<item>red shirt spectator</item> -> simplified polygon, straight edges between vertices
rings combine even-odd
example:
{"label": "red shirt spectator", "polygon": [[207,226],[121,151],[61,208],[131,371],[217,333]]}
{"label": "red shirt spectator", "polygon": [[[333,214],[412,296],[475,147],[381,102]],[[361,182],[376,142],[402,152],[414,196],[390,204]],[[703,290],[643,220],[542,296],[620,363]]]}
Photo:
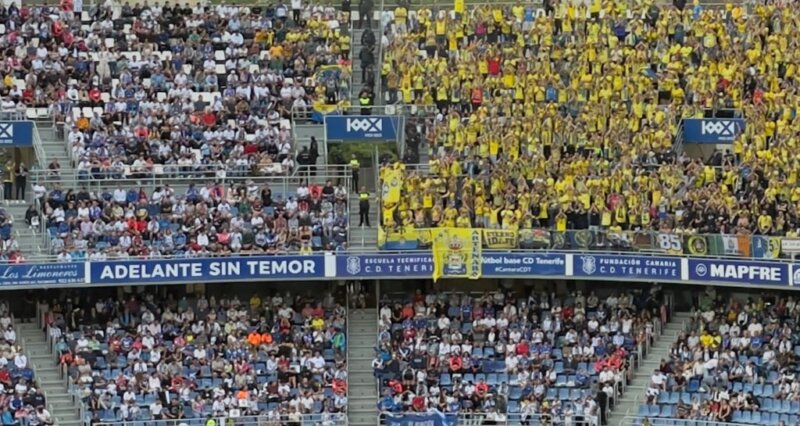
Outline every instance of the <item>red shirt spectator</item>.
{"label": "red shirt spectator", "polygon": [[425,397],[420,395],[418,395],[413,398],[412,402],[412,406],[415,411],[424,411],[425,409]]}
{"label": "red shirt spectator", "polygon": [[89,90],[88,94],[90,101],[94,102],[96,103],[101,101],[101,93],[102,93],[97,87],[93,87],[93,88]]}
{"label": "red shirt spectator", "polygon": [[203,124],[210,127],[215,125],[217,120],[216,116],[213,112],[209,111],[205,113],[204,113],[202,117]]}
{"label": "red shirt spectator", "polygon": [[516,346],[516,354],[519,355],[523,355],[527,356],[529,354],[530,350],[529,345],[527,341],[524,340],[519,342]]}
{"label": "red shirt spectator", "polygon": [[449,362],[449,366],[451,370],[452,371],[456,372],[461,370],[463,365],[463,361],[460,356],[459,356],[454,355],[450,357]]}
{"label": "red shirt spectator", "polygon": [[485,396],[488,392],[489,391],[489,387],[487,383],[483,380],[476,384],[475,389],[476,394],[481,397]]}
{"label": "red shirt spectator", "polygon": [[134,134],[136,137],[145,139],[147,138],[149,134],[149,130],[147,127],[143,126],[137,126],[134,130]]}
{"label": "red shirt spectator", "polygon": [[28,87],[27,87],[23,90],[22,94],[22,98],[24,103],[28,104],[32,104],[34,100],[34,90]]}
{"label": "red shirt spectator", "polygon": [[495,76],[499,75],[501,70],[501,65],[500,58],[498,57],[493,57],[488,60],[488,70],[490,75]]}

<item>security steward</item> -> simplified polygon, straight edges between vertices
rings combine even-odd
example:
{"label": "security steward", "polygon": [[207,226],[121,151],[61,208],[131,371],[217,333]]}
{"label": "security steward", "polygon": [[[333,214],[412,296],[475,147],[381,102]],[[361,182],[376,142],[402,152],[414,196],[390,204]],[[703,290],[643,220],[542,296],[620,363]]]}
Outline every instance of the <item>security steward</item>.
{"label": "security steward", "polygon": [[359,97],[359,102],[361,111],[361,115],[368,116],[366,115],[371,115],[372,106],[374,101],[374,96],[369,89],[365,88],[360,92]]}
{"label": "security steward", "polygon": [[369,211],[370,207],[369,202],[370,195],[366,188],[367,187],[361,187],[359,194],[359,212],[360,222],[359,226],[365,226],[370,227],[369,216]]}
{"label": "security steward", "polygon": [[357,192],[359,185],[359,179],[360,163],[357,158],[355,154],[353,154],[349,163],[352,171],[352,190]]}

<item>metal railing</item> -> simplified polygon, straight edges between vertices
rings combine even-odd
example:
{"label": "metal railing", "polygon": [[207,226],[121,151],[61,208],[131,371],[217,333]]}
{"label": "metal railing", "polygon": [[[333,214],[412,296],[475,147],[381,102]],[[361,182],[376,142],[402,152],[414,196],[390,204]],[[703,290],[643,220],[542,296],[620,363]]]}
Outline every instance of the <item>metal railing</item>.
{"label": "metal railing", "polygon": [[[576,249],[519,249],[483,250],[484,254],[498,253],[509,254],[520,254],[536,252],[544,252],[552,254],[581,254],[604,255],[610,256],[635,254],[644,257],[673,258],[677,260],[684,258],[688,255],[679,254],[623,251],[618,249],[598,250]],[[382,255],[401,254],[405,255],[414,254],[431,254],[430,249],[406,250],[382,250],[377,247],[360,246],[350,246],[345,253],[349,255],[361,255],[378,254]],[[57,256],[50,254],[37,254],[23,253],[25,257],[24,261],[26,264],[57,263]],[[107,261],[120,260],[147,260],[156,259],[160,260],[179,259],[186,259],[187,256],[163,255],[157,257],[143,256],[127,256],[123,259],[110,257]],[[741,257],[726,255],[691,255],[692,258],[742,260]],[[230,256],[229,254],[221,253],[215,255],[193,256],[192,260],[205,259]],[[269,256],[262,253],[237,253],[235,256],[250,257]],[[764,261],[780,263],[794,263],[789,259],[761,259]],[[92,262],[92,259],[88,259],[73,260],[73,262]],[[288,252],[288,255],[298,254],[301,252]],[[313,254],[323,254],[327,252],[318,251]],[[5,260],[0,260],[0,264],[10,262]]]}
{"label": "metal railing", "polygon": [[348,422],[346,413],[323,413],[321,414],[300,414],[296,416],[282,414],[278,415],[266,414],[254,416],[214,416],[165,420],[150,420],[146,419],[127,421],[103,422],[96,422],[92,425],[101,426],[177,426],[181,425],[196,426],[206,426],[211,419],[218,426],[281,426],[289,424],[296,424],[304,426],[347,426]]}
{"label": "metal railing", "polygon": [[[536,425],[595,426],[599,425],[599,416],[584,415],[564,416],[552,416],[539,413],[526,414],[522,413],[474,412],[470,413],[443,413],[436,411],[423,412],[393,413],[383,412],[379,414],[377,424],[381,426],[398,423],[386,419],[391,418],[398,420],[405,418],[414,419],[421,424],[436,424],[434,419],[439,418],[439,424],[450,426],[480,426],[488,424],[499,426],[510,426],[523,424]],[[418,424],[414,422],[401,424]]]}
{"label": "metal railing", "polygon": [[[44,211],[41,198],[34,197],[34,204],[36,209],[38,213],[38,218],[39,222],[38,231],[40,233],[42,240],[42,246],[39,247],[39,251],[42,252],[51,253],[52,240],[48,234],[47,227],[47,222]],[[44,250],[41,250],[43,246]]]}
{"label": "metal railing", "polygon": [[625,416],[619,421],[618,426],[642,426],[646,424],[650,426],[685,426],[689,425],[694,426],[752,426],[751,424],[730,422],[693,419],[665,418],[663,417],[636,416]]}
{"label": "metal railing", "polygon": [[32,144],[37,161],[40,168],[45,168],[48,164],[46,152],[44,149],[42,141],[39,132],[37,124],[34,122],[32,122],[33,126]]}
{"label": "metal railing", "polygon": [[[406,116],[424,118],[432,118],[436,111],[436,106],[413,104],[389,104],[387,105],[374,105],[370,107],[371,115]],[[313,123],[307,120],[307,114],[305,114],[303,109],[293,107],[291,111],[292,121],[295,123],[300,122],[305,125],[314,124],[323,124],[321,123]],[[343,107],[339,106],[329,114],[344,115],[361,115],[361,106],[353,106]]]}
{"label": "metal railing", "polygon": [[[75,190],[85,187],[96,190],[121,187],[127,189],[134,187],[154,188],[158,186],[186,187],[190,184],[201,185],[208,183],[217,183],[227,186],[233,184],[241,184],[251,181],[258,185],[268,185],[274,190],[282,189],[285,194],[291,189],[295,189],[297,185],[306,181],[323,183],[327,180],[343,182],[353,176],[348,166],[320,166],[313,169],[309,167],[302,167],[292,175],[284,176],[257,176],[238,171],[227,171],[223,169],[205,168],[196,169],[191,167],[184,168],[177,166],[166,165],[154,172],[119,176],[115,174],[97,175],[93,177],[91,174],[75,171],[55,177],[50,175],[49,170],[38,170],[30,172],[30,180],[34,183],[52,184],[60,186],[64,191],[71,189]],[[100,179],[96,177],[108,177]]]}
{"label": "metal railing", "polygon": [[678,123],[677,131],[674,137],[673,142],[672,151],[676,156],[680,155],[683,151],[684,136],[683,119],[681,119]]}

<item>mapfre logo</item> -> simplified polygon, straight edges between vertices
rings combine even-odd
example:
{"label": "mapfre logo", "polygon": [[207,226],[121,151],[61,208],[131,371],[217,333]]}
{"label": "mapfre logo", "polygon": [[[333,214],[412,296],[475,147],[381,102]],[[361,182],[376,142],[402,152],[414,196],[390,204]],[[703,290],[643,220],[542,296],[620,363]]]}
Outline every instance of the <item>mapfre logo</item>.
{"label": "mapfre logo", "polygon": [[717,120],[715,121],[706,121],[702,122],[701,127],[701,133],[704,135],[731,136],[734,136],[736,131],[736,122],[729,120]]}
{"label": "mapfre logo", "polygon": [[347,132],[353,132],[376,133],[382,132],[382,120],[379,118],[351,118],[346,120],[346,128]]}

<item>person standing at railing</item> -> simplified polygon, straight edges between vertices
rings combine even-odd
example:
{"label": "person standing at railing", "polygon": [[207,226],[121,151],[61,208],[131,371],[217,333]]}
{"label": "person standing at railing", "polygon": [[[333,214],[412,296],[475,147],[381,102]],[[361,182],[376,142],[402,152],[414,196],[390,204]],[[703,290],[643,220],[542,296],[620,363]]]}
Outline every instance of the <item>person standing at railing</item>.
{"label": "person standing at railing", "polygon": [[359,179],[360,163],[355,154],[353,154],[349,164],[351,168],[352,172],[352,190],[356,192],[359,188]]}
{"label": "person standing at railing", "polygon": [[360,110],[361,115],[371,115],[372,106],[374,101],[373,100],[374,96],[371,90],[367,87],[361,90],[359,97]]}
{"label": "person standing at railing", "polygon": [[363,226],[370,227],[369,214],[370,205],[369,204],[370,195],[366,188],[362,186],[361,190],[359,194],[359,216],[360,220],[359,226]]}
{"label": "person standing at railing", "polygon": [[5,200],[11,200],[14,196],[13,192],[14,180],[15,169],[16,167],[13,160],[9,159],[6,163],[2,171],[3,175],[3,194]]}
{"label": "person standing at railing", "polygon": [[16,195],[16,199],[21,200],[25,200],[25,193],[27,185],[27,178],[29,171],[26,165],[22,162],[20,162],[15,171]]}

